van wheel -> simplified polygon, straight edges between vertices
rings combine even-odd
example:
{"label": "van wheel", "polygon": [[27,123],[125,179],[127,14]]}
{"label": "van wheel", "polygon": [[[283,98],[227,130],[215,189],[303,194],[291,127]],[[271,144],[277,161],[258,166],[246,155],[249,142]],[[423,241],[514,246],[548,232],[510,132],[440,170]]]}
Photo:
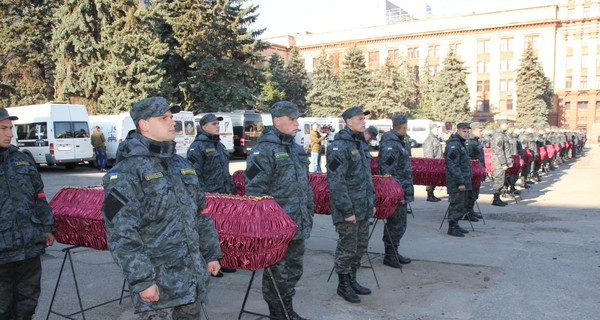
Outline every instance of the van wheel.
{"label": "van wheel", "polygon": [[65,167],[67,170],[71,170],[75,169],[76,165],[76,163],[67,163],[66,165],[65,163]]}

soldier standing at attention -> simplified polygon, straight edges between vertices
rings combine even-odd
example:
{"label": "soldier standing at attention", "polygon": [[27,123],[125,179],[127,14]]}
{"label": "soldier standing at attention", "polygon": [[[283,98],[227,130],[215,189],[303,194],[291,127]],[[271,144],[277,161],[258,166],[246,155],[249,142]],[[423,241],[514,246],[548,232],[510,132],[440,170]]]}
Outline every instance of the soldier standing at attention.
{"label": "soldier standing at attention", "polygon": [[467,194],[472,192],[472,170],[469,155],[465,146],[465,141],[469,134],[470,126],[468,123],[459,123],[457,126],[457,132],[453,134],[447,142],[444,155],[446,166],[446,182],[449,195],[449,201],[448,214],[449,226],[447,234],[456,237],[462,237],[469,232],[459,226],[458,221],[467,214]]}
{"label": "soldier standing at attention", "polygon": [[43,190],[44,186],[41,178],[32,159],[10,143],[13,136],[13,120],[18,120],[17,116],[10,116],[5,108],[0,108],[0,177],[0,214],[0,319],[31,319],[35,312],[40,292],[41,266],[41,256],[45,251],[45,247],[53,245],[55,239],[52,232],[54,231],[52,210],[47,201]]}
{"label": "soldier standing at attention", "polygon": [[386,224],[387,228],[384,228],[383,240],[385,249],[384,264],[394,268],[401,268],[401,264],[407,264],[411,262],[411,259],[398,254],[399,243],[405,232],[407,227],[407,204],[414,199],[414,190],[412,172],[410,161],[410,153],[407,148],[411,144],[405,140],[407,129],[407,118],[403,115],[396,115],[392,117],[392,130],[387,132],[382,135],[378,160],[379,173],[382,175],[391,175],[404,190],[405,197],[391,217],[387,219]]}
{"label": "soldier standing at attention", "polygon": [[[422,148],[423,146],[424,157],[426,158],[443,159],[443,149],[441,144],[438,138],[439,130],[439,126],[436,124],[432,124],[430,127],[430,133],[423,143]],[[437,202],[442,200],[434,196],[435,186],[427,186],[426,189],[427,193],[427,197],[426,201],[433,202]]]}
{"label": "soldier standing at attention", "polygon": [[[465,142],[465,146],[467,149],[469,156],[471,160],[478,160],[481,164],[483,168],[483,172],[486,173],[484,148],[480,140],[483,135],[483,124],[479,122],[474,122],[470,124],[471,128],[471,134]],[[467,202],[467,206],[468,214],[466,218],[473,221],[477,221],[482,218],[481,214],[474,211],[475,203],[479,196],[480,192],[480,186],[476,188],[473,185],[473,192],[467,194],[468,201]],[[471,219],[474,217],[475,219]]]}
{"label": "soldier standing at attention", "polygon": [[309,238],[313,224],[314,204],[312,190],[308,178],[308,157],[302,146],[295,143],[294,138],[298,128],[298,118],[303,115],[299,111],[297,105],[288,101],[281,101],[274,104],[271,108],[271,115],[273,119],[273,128],[260,136],[257,144],[250,153],[247,160],[247,168],[245,172],[246,182],[246,194],[252,196],[272,196],[281,207],[294,221],[298,228],[282,260],[270,267],[285,306],[285,311],[281,307],[277,293],[267,272],[263,273],[262,287],[263,297],[268,305],[271,319],[285,319],[286,312],[294,320],[300,320],[304,319],[294,311],[292,301],[296,285],[303,273],[303,258],[305,250],[305,240]]}
{"label": "soldier standing at attention", "polygon": [[328,186],[330,193],[330,204],[332,212],[332,219],[339,237],[335,254],[335,268],[339,278],[337,293],[347,301],[357,303],[361,301],[357,294],[366,295],[370,294],[371,290],[359,284],[356,278],[362,256],[366,253],[368,245],[369,221],[375,210],[375,193],[370,169],[371,155],[367,152],[366,143],[364,139],[365,125],[365,115],[370,114],[369,110],[365,112],[359,107],[355,106],[346,110],[341,114],[347,126],[336,135],[334,140],[329,146],[327,152],[327,170]]}
{"label": "soldier standing at attention", "polygon": [[135,309],[141,319],[199,319],[201,307],[206,298],[209,274],[216,275],[220,268],[218,259],[222,257],[217,232],[212,221],[207,214],[202,214],[205,204],[204,192],[199,186],[196,172],[190,163],[175,153],[175,132],[172,114],[180,111],[179,107],[169,105],[163,97],[151,97],[133,104],[130,113],[139,134],[133,135],[123,153],[123,159],[104,176],[105,200],[102,209],[107,231],[107,238],[110,251],[117,264],[121,268],[129,286]]}
{"label": "soldier standing at attention", "polygon": [[505,180],[506,170],[513,165],[513,161],[511,152],[510,143],[506,134],[506,130],[508,127],[508,122],[503,119],[500,123],[500,128],[497,128],[494,132],[491,143],[492,151],[493,181],[493,190],[494,192],[492,205],[499,206],[505,206],[509,204],[500,199],[500,194],[504,188]]}

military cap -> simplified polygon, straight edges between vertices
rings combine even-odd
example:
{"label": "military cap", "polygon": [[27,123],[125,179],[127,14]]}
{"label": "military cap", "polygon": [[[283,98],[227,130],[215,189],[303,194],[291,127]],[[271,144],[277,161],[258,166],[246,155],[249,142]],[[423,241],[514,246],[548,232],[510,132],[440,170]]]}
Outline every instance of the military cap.
{"label": "military cap", "polygon": [[457,124],[457,129],[471,129],[470,123],[466,123],[465,122]]}
{"label": "military cap", "polygon": [[12,120],[18,120],[18,117],[16,116],[10,116],[8,112],[5,108],[0,108],[0,121],[7,119]]}
{"label": "military cap", "polygon": [[480,128],[484,128],[483,124],[480,122],[475,122],[471,123],[470,127],[473,129]]}
{"label": "military cap", "polygon": [[345,120],[352,118],[353,116],[360,115],[369,115],[370,113],[370,111],[363,111],[361,107],[357,106],[354,106],[349,108],[342,113],[342,118]]}
{"label": "military cap", "polygon": [[431,123],[433,124],[429,124],[431,125],[429,126],[430,130],[433,129],[441,127],[437,124],[435,123]]}
{"label": "military cap", "polygon": [[300,112],[296,104],[289,101],[281,101],[274,103],[271,107],[271,117],[281,117],[286,116],[293,119],[296,119],[304,115],[304,114]]}
{"label": "military cap", "polygon": [[199,122],[201,127],[207,124],[208,123],[216,121],[222,121],[223,119],[223,117],[218,117],[215,115],[211,113],[210,113],[203,116],[202,117]]}
{"label": "military cap", "polygon": [[392,117],[392,122],[393,126],[398,126],[407,123],[407,117],[401,114],[397,114]]}
{"label": "military cap", "polygon": [[366,130],[372,138],[373,139],[375,139],[376,138],[378,134],[378,129],[373,126],[369,126]]}
{"label": "military cap", "polygon": [[140,124],[137,123],[142,119],[147,119],[151,117],[156,117],[164,115],[168,111],[174,114],[180,112],[181,110],[179,106],[169,104],[165,98],[155,96],[157,97],[150,97],[137,102],[133,104],[130,111],[130,115],[136,127]]}

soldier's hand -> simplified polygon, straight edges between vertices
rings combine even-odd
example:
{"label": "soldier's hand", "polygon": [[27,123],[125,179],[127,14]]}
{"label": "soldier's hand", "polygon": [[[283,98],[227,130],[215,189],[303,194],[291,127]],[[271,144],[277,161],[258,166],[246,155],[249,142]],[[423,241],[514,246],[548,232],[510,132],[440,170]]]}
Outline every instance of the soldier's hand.
{"label": "soldier's hand", "polygon": [[141,299],[145,302],[158,302],[159,300],[159,295],[160,295],[158,286],[154,283],[153,285],[144,290],[139,293]]}
{"label": "soldier's hand", "polygon": [[221,268],[220,263],[217,261],[212,261],[207,263],[208,271],[212,274],[210,275],[216,276],[218,272]]}
{"label": "soldier's hand", "polygon": [[347,218],[345,218],[345,221],[353,224],[356,224],[356,217],[357,216],[353,215]]}
{"label": "soldier's hand", "polygon": [[373,215],[375,215],[376,211],[376,207],[374,207],[373,210]]}
{"label": "soldier's hand", "polygon": [[458,187],[459,191],[463,192],[461,191],[466,191],[466,189],[465,185],[459,185]]}
{"label": "soldier's hand", "polygon": [[50,232],[46,233],[46,246],[52,246],[55,240],[55,239],[54,235]]}
{"label": "soldier's hand", "polygon": [[502,167],[503,171],[506,171],[508,168],[508,166],[504,165]]}

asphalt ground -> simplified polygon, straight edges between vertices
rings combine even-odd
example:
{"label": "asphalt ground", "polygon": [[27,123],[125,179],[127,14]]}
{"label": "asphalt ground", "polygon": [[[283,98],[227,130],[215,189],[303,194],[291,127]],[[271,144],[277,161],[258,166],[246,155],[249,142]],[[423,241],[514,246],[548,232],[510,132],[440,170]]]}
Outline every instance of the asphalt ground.
{"label": "asphalt ground", "polygon": [[[413,259],[402,271],[384,266],[379,253],[383,252],[382,235],[383,222],[376,223],[369,249],[373,267],[359,270],[358,281],[374,290],[370,296],[361,296],[362,303],[350,304],[336,294],[337,278],[326,281],[332,268],[337,236],[329,216],[316,215],[312,235],[307,242],[303,276],[296,289],[294,305],[298,314],[311,319],[339,320],[354,319],[413,319],[418,320],[457,319],[541,319],[600,319],[600,196],[600,147],[589,145],[582,157],[570,160],[545,176],[542,181],[523,193],[517,204],[513,199],[507,207],[491,206],[490,180],[485,182],[478,202],[486,222],[472,223],[475,229],[463,238],[446,236],[447,224],[438,230],[448,204],[444,188],[436,188],[436,194],[445,200],[437,203],[425,202],[425,186],[415,186],[416,200],[412,205],[415,217],[409,216],[407,232],[401,242],[400,253]],[[73,264],[84,309],[119,297],[123,279],[109,252],[82,248],[72,251]],[[249,271],[240,270],[220,278],[211,278],[209,300],[206,311],[210,319],[237,319],[251,275]],[[41,168],[41,172],[49,199],[64,185],[99,185],[102,174],[89,167],[79,167],[71,171],[60,168]],[[65,244],[54,244],[43,257],[42,291],[35,319],[45,319],[63,259]],[[65,314],[77,312],[78,305],[71,269],[67,262],[52,310]],[[115,302],[87,311],[85,319],[135,319],[131,299],[125,298],[121,304]],[[249,294],[247,310],[268,313],[261,294],[261,272],[258,272]],[[244,160],[233,160],[231,171],[245,167]],[[260,319],[256,316],[243,314],[242,319]],[[62,319],[52,313],[49,319]],[[460,224],[469,228],[468,221]],[[420,148],[413,153],[420,156]],[[378,289],[373,270],[379,283]]]}

